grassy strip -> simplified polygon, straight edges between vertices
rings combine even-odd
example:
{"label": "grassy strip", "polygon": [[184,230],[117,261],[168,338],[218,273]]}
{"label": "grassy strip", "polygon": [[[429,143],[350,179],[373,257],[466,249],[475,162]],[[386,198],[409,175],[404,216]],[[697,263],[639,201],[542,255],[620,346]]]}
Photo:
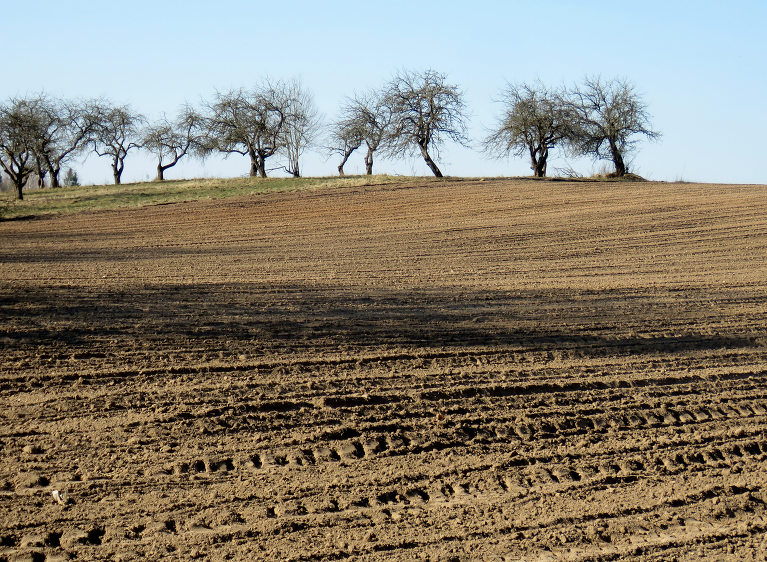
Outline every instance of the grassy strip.
{"label": "grassy strip", "polygon": [[326,178],[243,178],[176,180],[115,185],[64,187],[53,189],[49,188],[25,192],[23,201],[14,201],[12,191],[0,195],[0,218],[8,219],[55,214],[68,214],[84,211],[139,207],[180,202],[233,197],[251,194],[259,194],[341,187],[350,187],[397,182],[403,179],[392,176],[349,176]]}
{"label": "grassy strip", "polygon": [[[85,186],[37,189],[25,191],[23,201],[15,201],[13,190],[0,194],[0,220],[58,214],[68,214],[86,211],[131,208],[181,202],[226,198],[246,195],[347,187],[401,183],[409,181],[436,183],[447,181],[467,181],[473,178],[459,178],[409,177],[381,175],[368,176],[323,177],[303,178],[252,178],[248,177],[180,180],[169,180],[161,182],[147,182],[116,185]],[[506,181],[510,180],[586,182],[603,181],[639,181],[638,176],[630,175],[623,179],[605,178],[482,178],[482,181]]]}

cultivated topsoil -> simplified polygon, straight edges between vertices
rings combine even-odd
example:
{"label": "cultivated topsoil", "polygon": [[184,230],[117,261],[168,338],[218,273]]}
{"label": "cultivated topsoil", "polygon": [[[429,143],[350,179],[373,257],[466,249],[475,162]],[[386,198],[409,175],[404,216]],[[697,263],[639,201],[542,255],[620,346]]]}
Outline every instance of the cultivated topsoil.
{"label": "cultivated topsoil", "polygon": [[765,560],[767,539],[767,187],[648,183],[448,180],[434,183],[410,179],[397,183],[77,214],[0,223],[0,560],[383,559],[484,560]]}

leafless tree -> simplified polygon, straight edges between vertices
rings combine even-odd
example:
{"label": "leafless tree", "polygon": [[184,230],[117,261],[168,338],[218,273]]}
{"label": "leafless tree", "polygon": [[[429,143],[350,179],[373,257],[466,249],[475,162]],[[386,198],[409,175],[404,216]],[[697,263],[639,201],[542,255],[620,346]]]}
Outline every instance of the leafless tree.
{"label": "leafless tree", "polygon": [[151,152],[157,157],[157,173],[155,181],[164,181],[164,171],[174,166],[185,156],[202,145],[202,116],[189,106],[184,106],[175,122],[170,122],[164,117],[154,123],[147,126],[143,132],[142,147]]}
{"label": "leafless tree", "polygon": [[46,175],[50,177],[51,187],[59,187],[60,183],[59,177],[63,165],[84,150],[94,130],[99,114],[96,101],[87,101],[83,102],[53,99],[45,95],[37,97],[37,105],[41,127],[35,143],[36,164],[38,177],[42,180]]}
{"label": "leafless tree", "polygon": [[339,167],[339,174],[343,176],[343,167],[351,154],[355,150],[364,142],[368,148],[364,159],[367,176],[372,174],[375,151],[385,147],[391,136],[392,112],[383,92],[375,91],[370,91],[365,93],[356,95],[352,98],[348,98],[341,110],[341,117],[334,126],[331,136],[333,143],[331,150],[342,155],[343,159]]}
{"label": "leafless tree", "polygon": [[111,160],[114,182],[117,185],[121,183],[121,177],[124,170],[124,162],[130,150],[141,147],[140,140],[141,127],[145,118],[131,109],[129,105],[117,106],[113,105],[109,102],[99,102],[97,110],[97,120],[91,140],[96,154],[102,157],[109,157]]}
{"label": "leafless tree", "polygon": [[392,109],[382,92],[373,91],[354,97],[352,108],[362,128],[363,138],[368,150],[364,159],[367,175],[372,175],[374,153],[378,150],[385,147],[391,137],[392,117]]}
{"label": "leafless tree", "polygon": [[345,114],[342,108],[342,116],[335,122],[331,126],[330,130],[328,152],[340,155],[342,159],[338,167],[339,176],[345,176],[344,167],[352,153],[360,147],[363,141],[363,134],[356,120]]}
{"label": "leafless tree", "polygon": [[581,87],[573,88],[568,94],[568,105],[576,117],[576,129],[572,147],[577,154],[588,155],[598,159],[611,160],[614,164],[616,176],[623,177],[627,171],[625,156],[633,150],[638,141],[637,136],[642,135],[652,140],[660,137],[660,133],[650,129],[650,117],[646,105],[633,84],[623,79],[603,80],[599,77],[587,77]]}
{"label": "leafless tree", "polygon": [[281,136],[279,150],[287,161],[283,169],[295,177],[300,177],[299,161],[305,150],[315,142],[319,133],[322,120],[317,110],[311,93],[302,86],[300,82],[294,81],[284,86],[282,94],[286,102],[286,117]]}
{"label": "leafless tree", "polygon": [[28,114],[29,134],[29,140],[34,159],[30,165],[33,169],[27,180],[27,184],[31,180],[40,188],[44,187],[48,170],[43,159],[44,151],[51,142],[52,137],[57,129],[61,128],[58,110],[51,99],[44,94],[40,94],[23,98],[17,98],[11,103],[16,103],[19,108],[23,107]]}
{"label": "leafless tree", "polygon": [[251,161],[250,176],[266,177],[266,160],[278,152],[282,145],[289,108],[289,100],[285,93],[286,87],[280,83],[271,83],[267,81],[248,91],[241,89],[216,94],[213,102],[208,104],[204,122],[206,132],[204,142],[205,153],[217,151],[227,154],[236,153],[249,156]]}
{"label": "leafless tree", "polygon": [[484,141],[485,152],[492,155],[502,157],[512,154],[521,156],[526,153],[530,156],[531,167],[535,177],[545,177],[550,149],[571,138],[573,134],[573,118],[572,113],[563,100],[562,93],[550,89],[538,82],[533,84],[508,84],[501,98],[504,109],[498,124]]}
{"label": "leafless tree", "polygon": [[442,177],[442,173],[430,155],[429,150],[437,151],[441,143],[448,139],[467,147],[465,104],[461,90],[455,85],[449,84],[445,75],[432,70],[427,70],[419,73],[404,71],[398,72],[386,87],[386,102],[392,113],[392,124],[389,151],[393,156],[409,154],[419,151],[435,176]]}
{"label": "leafless tree", "polygon": [[35,170],[35,162],[34,151],[36,140],[41,134],[42,126],[36,98],[12,98],[0,106],[0,166],[12,183],[18,200],[23,200],[23,190],[30,176]]}

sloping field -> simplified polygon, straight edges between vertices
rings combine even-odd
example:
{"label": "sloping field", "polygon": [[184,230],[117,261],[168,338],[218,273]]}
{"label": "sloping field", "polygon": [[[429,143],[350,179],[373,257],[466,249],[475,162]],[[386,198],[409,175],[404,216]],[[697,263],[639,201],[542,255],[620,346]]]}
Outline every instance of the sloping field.
{"label": "sloping field", "polygon": [[583,183],[494,180],[403,181],[399,184],[266,195],[0,223],[0,560],[262,559],[611,560],[764,560],[767,540],[767,187],[637,183]]}

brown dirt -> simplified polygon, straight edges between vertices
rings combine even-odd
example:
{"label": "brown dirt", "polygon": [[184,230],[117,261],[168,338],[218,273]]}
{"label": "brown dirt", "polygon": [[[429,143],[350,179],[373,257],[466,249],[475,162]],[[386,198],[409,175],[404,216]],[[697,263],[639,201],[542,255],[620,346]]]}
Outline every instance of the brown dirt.
{"label": "brown dirt", "polygon": [[[0,560],[113,559],[528,559],[764,560],[767,539],[767,187],[755,186],[451,180],[439,183],[410,180],[394,185],[275,195],[0,223]],[[61,504],[51,496],[55,489],[69,497]]]}

